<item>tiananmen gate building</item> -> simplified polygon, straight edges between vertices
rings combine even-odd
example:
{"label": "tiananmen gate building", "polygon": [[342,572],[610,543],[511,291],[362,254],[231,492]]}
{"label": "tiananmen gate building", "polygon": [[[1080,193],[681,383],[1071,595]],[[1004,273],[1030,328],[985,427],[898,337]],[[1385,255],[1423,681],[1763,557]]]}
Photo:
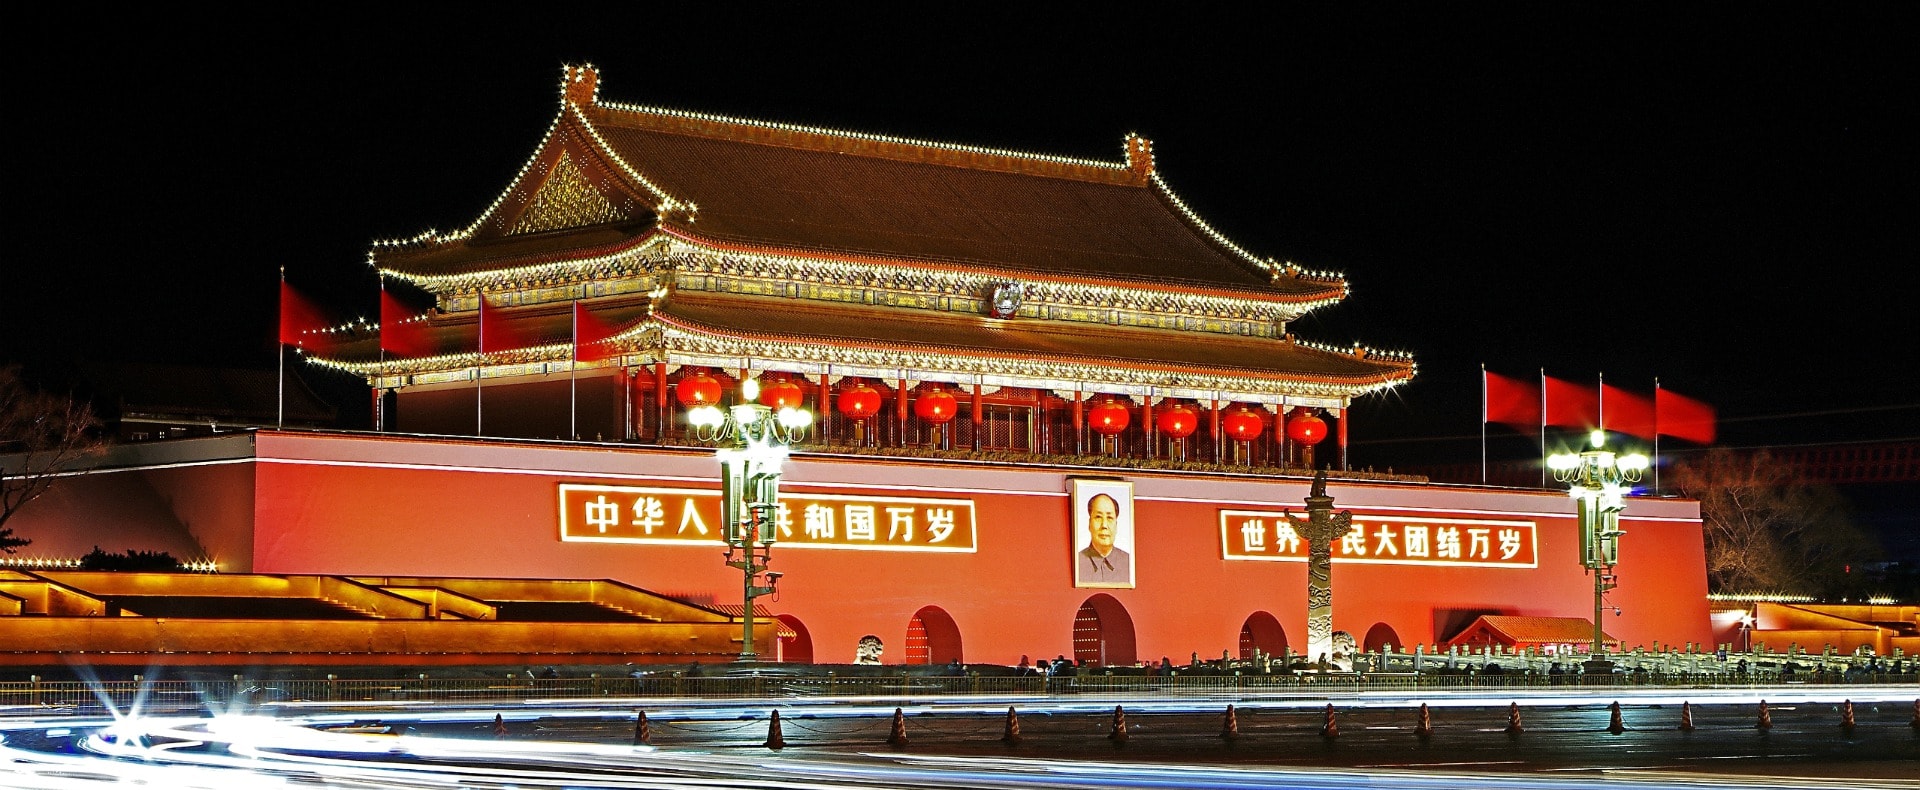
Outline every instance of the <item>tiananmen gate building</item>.
{"label": "tiananmen gate building", "polygon": [[[111,544],[72,525],[141,522],[144,546],[217,562],[223,573],[337,576],[377,588],[435,579],[609,579],[737,620],[742,576],[721,562],[719,462],[689,429],[687,406],[731,402],[745,379],[757,382],[764,402],[806,407],[817,419],[786,468],[772,568],[784,574],[763,613],[782,660],[850,663],[863,636],[879,637],[888,663],[995,662],[1062,654],[1108,666],[1305,648],[1306,544],[1291,528],[1315,468],[1329,469],[1328,491],[1359,527],[1336,545],[1334,626],[1366,648],[1446,642],[1482,616],[1591,617],[1593,583],[1579,563],[1574,503],[1563,491],[1439,485],[1416,478],[1346,469],[1348,406],[1413,378],[1411,356],[1296,338],[1289,323],[1346,297],[1345,278],[1250,253],[1189,209],[1156,170],[1150,141],[1129,135],[1116,162],[1064,158],[603,102],[592,66],[566,68],[557,117],[518,176],[468,228],[375,245],[369,257],[388,283],[379,335],[328,336],[307,359],[366,379],[375,395],[376,432],[277,431],[126,446],[25,521],[43,553]],[[1711,641],[1699,507],[1692,500],[1633,498],[1606,633],[1627,646]],[[1100,496],[1115,507],[1117,552],[1089,553],[1086,519]],[[415,292],[432,306],[400,307]]]}

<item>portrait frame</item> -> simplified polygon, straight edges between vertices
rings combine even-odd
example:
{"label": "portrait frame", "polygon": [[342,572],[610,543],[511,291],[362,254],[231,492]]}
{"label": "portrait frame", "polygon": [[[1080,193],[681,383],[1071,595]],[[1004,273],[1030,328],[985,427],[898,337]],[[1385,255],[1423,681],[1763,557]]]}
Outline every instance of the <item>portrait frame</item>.
{"label": "portrait frame", "polygon": [[[1136,530],[1133,501],[1133,484],[1123,479],[1070,479],[1069,507],[1072,530],[1070,548],[1074,588],[1132,589],[1136,587]],[[1111,552],[1102,557],[1094,556],[1090,509],[1094,499],[1102,496],[1111,499],[1117,511]]]}

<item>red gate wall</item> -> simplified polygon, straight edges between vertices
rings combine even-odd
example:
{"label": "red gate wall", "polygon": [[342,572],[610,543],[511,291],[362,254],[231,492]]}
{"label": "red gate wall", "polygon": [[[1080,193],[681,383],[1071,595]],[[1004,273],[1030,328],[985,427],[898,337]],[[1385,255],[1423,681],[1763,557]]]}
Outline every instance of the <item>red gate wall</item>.
{"label": "red gate wall", "polygon": [[[977,553],[939,554],[775,548],[773,566],[786,574],[769,609],[805,624],[818,662],[850,662],[861,635],[880,635],[890,663],[905,660],[906,632],[916,611],[934,605],[951,615],[964,641],[967,661],[1013,663],[1022,655],[1072,654],[1075,613],[1092,594],[1110,593],[1133,620],[1140,661],[1238,653],[1241,628],[1254,611],[1271,612],[1296,645],[1306,639],[1304,563],[1229,561],[1220,556],[1219,509],[1300,507],[1308,480],[1127,472],[1135,491],[1137,588],[1100,590],[1073,588],[1068,481],[1079,469],[1010,469],[914,461],[802,456],[790,463],[783,491],[972,499],[979,527]],[[259,436],[251,558],[221,558],[228,569],[270,573],[611,578],[698,602],[729,603],[741,584],[716,547],[561,542],[556,491],[560,483],[713,487],[719,465],[708,452],[262,432]],[[1335,627],[1362,637],[1381,622],[1412,643],[1440,642],[1480,613],[1590,617],[1591,583],[1577,563],[1571,501],[1564,493],[1333,480],[1328,488],[1338,507],[1531,520],[1537,524],[1539,567],[1531,569],[1336,564]],[[1609,594],[1608,631],[1632,645],[1710,640],[1704,566],[1696,502],[1635,499],[1627,510],[1619,589]]]}

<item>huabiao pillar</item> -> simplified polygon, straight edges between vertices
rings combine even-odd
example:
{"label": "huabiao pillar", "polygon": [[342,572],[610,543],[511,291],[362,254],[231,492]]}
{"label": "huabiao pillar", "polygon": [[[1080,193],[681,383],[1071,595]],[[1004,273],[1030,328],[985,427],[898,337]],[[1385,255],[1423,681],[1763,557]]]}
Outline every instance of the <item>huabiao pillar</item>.
{"label": "huabiao pillar", "polygon": [[1334,498],[1325,494],[1325,470],[1316,474],[1305,502],[1308,516],[1304,521],[1288,512],[1286,516],[1296,533],[1306,540],[1309,548],[1308,571],[1308,626],[1307,659],[1314,662],[1332,661],[1333,655],[1331,560],[1333,542],[1346,536],[1352,530],[1351,511],[1333,512]]}

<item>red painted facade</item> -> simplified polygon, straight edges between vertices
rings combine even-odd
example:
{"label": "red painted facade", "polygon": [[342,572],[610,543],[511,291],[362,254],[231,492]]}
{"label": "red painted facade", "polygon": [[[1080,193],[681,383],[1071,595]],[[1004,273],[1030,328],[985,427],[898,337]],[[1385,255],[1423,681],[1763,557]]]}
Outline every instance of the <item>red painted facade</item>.
{"label": "red painted facade", "polygon": [[[788,464],[784,493],[971,500],[977,517],[977,548],[973,552],[927,553],[775,547],[773,568],[784,573],[779,596],[761,603],[797,631],[817,662],[849,662],[861,636],[879,636],[892,663],[927,654],[1010,664],[1025,656],[1073,655],[1075,620],[1092,608],[1104,630],[1110,664],[1238,654],[1244,645],[1301,650],[1305,641],[1305,564],[1224,559],[1219,511],[1301,507],[1307,479],[1119,470],[1076,470],[801,455]],[[224,508],[252,496],[252,519],[209,520],[195,535],[227,570],[278,573],[575,578],[612,578],[699,603],[737,603],[741,576],[722,564],[721,547],[561,541],[558,489],[561,484],[714,489],[718,466],[710,452],[262,432],[251,460],[162,471],[162,475],[222,478],[250,468],[251,490],[228,485],[208,490],[200,507]],[[1558,492],[1333,480],[1328,487],[1339,508],[1412,517],[1532,522],[1538,539],[1537,568],[1494,568],[1335,563],[1335,629],[1352,632],[1364,645],[1435,643],[1452,636],[1481,614],[1588,617],[1592,610],[1591,583],[1577,563],[1571,499]],[[1606,630],[1629,646],[1711,640],[1698,506],[1692,501],[1634,499],[1625,515],[1619,589],[1610,593]],[[1130,589],[1075,588],[1069,480],[1077,475],[1126,480],[1134,490],[1136,586]],[[1122,621],[1131,620],[1133,652],[1126,654]],[[251,556],[225,555],[248,545]]]}

